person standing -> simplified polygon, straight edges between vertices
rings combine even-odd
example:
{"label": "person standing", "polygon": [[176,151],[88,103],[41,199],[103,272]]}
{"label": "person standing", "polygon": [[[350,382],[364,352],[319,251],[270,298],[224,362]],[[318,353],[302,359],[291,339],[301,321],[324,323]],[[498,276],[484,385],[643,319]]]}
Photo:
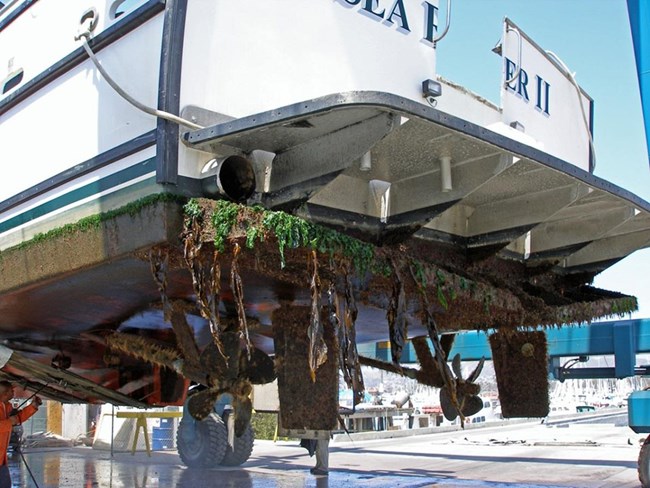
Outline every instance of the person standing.
{"label": "person standing", "polygon": [[316,461],[315,467],[310,469],[310,473],[314,475],[321,476],[328,476],[329,472],[329,439],[318,439],[315,447]]}
{"label": "person standing", "polygon": [[9,470],[7,462],[7,452],[13,427],[21,424],[35,414],[42,402],[42,400],[36,395],[30,404],[20,410],[15,411],[10,401],[14,398],[14,386],[8,381],[0,381],[0,484],[0,488],[11,488],[12,484]]}
{"label": "person standing", "polygon": [[311,474],[319,476],[328,476],[329,472],[329,438],[321,439],[317,439],[301,438],[300,446],[306,448],[310,457],[316,456],[316,463],[314,467],[309,470]]}

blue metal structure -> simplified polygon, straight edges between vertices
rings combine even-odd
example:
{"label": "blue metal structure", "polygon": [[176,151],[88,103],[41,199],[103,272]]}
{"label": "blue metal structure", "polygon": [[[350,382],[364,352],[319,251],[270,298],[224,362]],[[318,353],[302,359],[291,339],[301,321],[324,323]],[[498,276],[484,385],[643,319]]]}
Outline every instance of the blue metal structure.
{"label": "blue metal structure", "polygon": [[627,0],[628,10],[635,55],[637,71],[641,96],[643,113],[645,122],[646,141],[650,149],[650,46],[650,0]]}
{"label": "blue metal structure", "polygon": [[[546,330],[549,360],[549,371],[558,380],[570,379],[613,378],[623,378],[638,375],[650,376],[650,366],[636,366],[636,354],[650,352],[650,319],[636,319],[634,320],[620,320]],[[495,331],[490,330],[486,332],[464,332],[456,335],[449,357],[459,354],[463,361],[476,361],[482,358],[491,359],[492,354],[488,341],[488,335]],[[628,418],[630,428],[638,433],[650,433],[650,391],[638,391],[632,393],[628,400]],[[359,354],[390,362],[390,342],[360,345]],[[610,368],[571,368],[578,362],[585,362],[590,355],[615,355],[615,366]],[[414,363],[418,361],[414,349],[410,342],[404,346],[401,363]],[[643,465],[648,467],[650,474],[650,446]],[[561,358],[574,358],[568,361]],[[650,436],[646,442],[650,445]]]}
{"label": "blue metal structure", "polygon": [[[592,378],[624,378],[629,376],[650,374],[650,368],[635,366],[635,354],[650,352],[650,319],[635,319],[604,322],[553,329],[546,329],[551,372],[557,379]],[[466,332],[457,334],[449,357],[459,353],[463,361],[476,361],[482,358],[491,359],[491,352],[487,336],[494,331],[486,332]],[[615,355],[615,364],[614,368],[586,368],[566,369],[561,366],[561,357],[585,357],[592,355]],[[360,354],[390,362],[390,345],[387,341],[369,345],[359,346]],[[416,363],[417,359],[411,343],[405,345],[402,355],[402,363]]]}
{"label": "blue metal structure", "polygon": [[650,403],[650,391],[637,391],[632,393],[628,399],[628,424],[633,431],[637,433],[646,433],[650,432],[650,409],[647,408]]}
{"label": "blue metal structure", "polygon": [[[546,330],[549,360],[549,370],[556,379],[620,378],[638,375],[650,376],[650,366],[636,366],[636,354],[650,352],[650,318],[644,319],[614,321]],[[492,355],[487,336],[494,331],[486,332],[466,332],[457,334],[449,356],[453,357],[458,353],[464,361],[470,360],[491,359]],[[635,433],[650,433],[650,390],[632,392],[628,398],[628,425]],[[647,437],[640,451],[638,465],[639,477],[643,487],[650,488],[650,436]],[[390,342],[382,343],[359,345],[359,354],[390,362]],[[575,363],[586,361],[589,355],[615,355],[615,366],[611,368],[571,368]],[[404,346],[401,363],[418,362],[414,350],[410,342]],[[572,359],[563,363],[562,357]]]}

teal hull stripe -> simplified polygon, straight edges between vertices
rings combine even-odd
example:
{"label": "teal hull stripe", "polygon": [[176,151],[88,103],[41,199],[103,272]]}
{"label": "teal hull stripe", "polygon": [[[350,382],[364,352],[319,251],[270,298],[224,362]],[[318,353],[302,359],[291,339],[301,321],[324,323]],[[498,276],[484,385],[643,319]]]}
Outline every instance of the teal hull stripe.
{"label": "teal hull stripe", "polygon": [[74,203],[128,182],[156,170],[156,158],[153,157],[149,159],[79,188],[33,208],[27,211],[0,223],[0,233],[3,233]]}

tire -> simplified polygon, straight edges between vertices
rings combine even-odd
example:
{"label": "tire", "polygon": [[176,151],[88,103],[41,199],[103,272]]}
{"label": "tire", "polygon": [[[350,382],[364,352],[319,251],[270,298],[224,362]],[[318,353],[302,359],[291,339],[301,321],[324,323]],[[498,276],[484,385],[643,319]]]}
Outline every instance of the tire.
{"label": "tire", "polygon": [[638,476],[643,488],[650,488],[650,435],[645,441],[641,448],[638,459]]}
{"label": "tire", "polygon": [[212,413],[202,421],[197,421],[188,416],[181,419],[177,432],[177,446],[179,455],[184,464],[190,467],[199,467],[203,468],[216,466],[222,463],[228,447],[226,426],[217,414]]}
{"label": "tire", "polygon": [[226,451],[221,464],[225,466],[237,466],[242,464],[248,460],[252,452],[254,441],[254,433],[250,424],[249,424],[243,434],[239,437],[234,436],[234,446],[232,447],[228,445],[226,447]]}

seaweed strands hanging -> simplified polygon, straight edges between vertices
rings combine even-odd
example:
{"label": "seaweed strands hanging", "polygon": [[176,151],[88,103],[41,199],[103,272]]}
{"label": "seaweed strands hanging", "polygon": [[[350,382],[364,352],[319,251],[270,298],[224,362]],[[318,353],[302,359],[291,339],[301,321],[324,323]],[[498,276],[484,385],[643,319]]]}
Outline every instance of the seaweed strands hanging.
{"label": "seaweed strands hanging", "polygon": [[194,333],[186,318],[183,304],[179,302],[171,302],[167,295],[167,277],[169,254],[166,249],[157,248],[150,251],[150,262],[152,274],[161,295],[164,320],[171,323],[173,329],[175,334],[178,346],[184,358],[184,370],[192,372],[190,374],[196,376],[199,372],[199,351],[194,337]]}
{"label": "seaweed strands hanging", "polygon": [[212,254],[204,251],[201,236],[201,225],[198,217],[193,217],[185,227],[184,238],[184,257],[191,273],[194,291],[197,299],[197,303],[201,316],[208,320],[213,341],[219,352],[224,358],[226,357],[220,337],[221,331],[218,310],[220,288],[221,270],[219,260],[219,254],[216,248]]}
{"label": "seaweed strands hanging", "polygon": [[[251,345],[243,298],[243,286],[238,263],[240,248],[238,244],[234,245],[230,282],[238,316],[236,322],[226,320],[221,322],[218,311],[220,296],[221,267],[219,261],[219,252],[217,248],[212,252],[203,247],[200,217],[194,216],[185,224],[184,241],[184,256],[191,273],[197,304],[202,317],[208,320],[213,341],[204,347],[199,357],[199,367],[206,377],[202,382],[207,388],[188,397],[188,411],[196,420],[201,420],[211,413],[219,396],[225,393],[231,394],[233,398],[232,402],[235,414],[235,436],[241,436],[249,424],[252,413],[252,403],[249,397],[252,390],[251,383],[262,384],[275,380],[274,362],[265,353]],[[246,344],[247,354],[243,354],[241,343],[242,335]]]}
{"label": "seaweed strands hanging", "polygon": [[407,334],[406,305],[406,301],[405,292],[402,279],[397,266],[391,257],[391,263],[394,276],[392,294],[387,311],[387,319],[389,327],[389,336],[391,347],[391,357],[394,364],[399,367],[401,357]]}
{"label": "seaweed strands hanging", "polygon": [[356,341],[356,318],[358,313],[349,274],[347,268],[344,270],[345,280],[345,297],[346,303],[344,311],[341,313],[340,303],[336,299],[333,287],[330,287],[330,298],[337,301],[335,302],[337,321],[337,332],[339,343],[339,357],[340,367],[343,374],[343,378],[347,386],[353,390],[353,410],[363,399],[365,388]]}
{"label": "seaweed strands hanging", "polygon": [[318,272],[318,262],[316,252],[312,250],[312,276],[310,288],[311,300],[310,320],[307,332],[307,336],[309,341],[308,362],[312,382],[316,382],[316,371],[327,359],[327,346],[324,339],[324,333],[323,324],[321,320],[321,284]]}
{"label": "seaweed strands hanging", "polygon": [[164,318],[165,321],[169,321],[171,309],[167,293],[167,275],[169,256],[168,252],[165,250],[164,254],[162,248],[152,248],[149,253],[151,272],[161,295]]}
{"label": "seaweed strands hanging", "polygon": [[334,284],[330,283],[327,293],[328,300],[327,309],[327,317],[330,325],[335,332],[339,347],[339,366],[345,383],[351,388],[352,383],[351,378],[350,371],[346,364],[346,352],[348,340],[341,309]]}
{"label": "seaweed strands hanging", "polygon": [[442,345],[437,325],[431,311],[429,302],[424,285],[421,281],[417,279],[416,274],[411,265],[409,265],[410,274],[418,289],[422,304],[422,319],[426,327],[434,348],[436,365],[441,374],[443,382],[442,389],[447,389],[446,394],[452,407],[456,409],[460,417],[461,427],[464,428],[464,423],[465,417],[457,398],[456,386],[456,382],[447,362],[447,355]]}
{"label": "seaweed strands hanging", "polygon": [[233,297],[235,302],[238,316],[238,331],[243,336],[246,346],[248,358],[251,358],[252,345],[250,339],[246,317],[246,313],[243,300],[243,287],[238,265],[238,258],[240,251],[240,246],[236,243],[234,248],[231,269],[231,288],[233,293]]}

